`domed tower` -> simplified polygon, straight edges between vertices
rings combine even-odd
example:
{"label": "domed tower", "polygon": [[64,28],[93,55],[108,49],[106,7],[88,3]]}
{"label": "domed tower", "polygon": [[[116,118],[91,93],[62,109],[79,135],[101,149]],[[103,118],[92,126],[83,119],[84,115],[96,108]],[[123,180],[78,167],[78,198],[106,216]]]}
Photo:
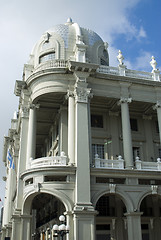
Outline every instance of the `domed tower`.
{"label": "domed tower", "polygon": [[88,63],[92,63],[109,66],[109,60],[107,48],[107,43],[104,43],[100,36],[98,34],[91,30],[80,27],[77,23],[73,23],[70,17],[65,24],[60,24],[55,26],[44,33],[36,44],[30,56],[28,64],[32,65],[35,71],[41,68],[43,64],[49,61],[59,61],[57,60],[66,61],[74,61]]}

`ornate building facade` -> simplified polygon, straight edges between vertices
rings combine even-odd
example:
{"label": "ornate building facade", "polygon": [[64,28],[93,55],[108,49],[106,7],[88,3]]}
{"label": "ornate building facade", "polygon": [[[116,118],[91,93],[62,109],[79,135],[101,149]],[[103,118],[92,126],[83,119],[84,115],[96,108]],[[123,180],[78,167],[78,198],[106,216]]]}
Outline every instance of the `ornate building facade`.
{"label": "ornate building facade", "polygon": [[120,50],[117,57],[119,62],[118,68],[109,66],[108,46],[95,32],[82,28],[77,24],[68,19],[66,24],[60,24],[47,31],[36,44],[30,56],[28,63],[24,65],[23,79],[15,82],[15,93],[19,98],[19,109],[12,120],[8,135],[4,139],[3,160],[6,166],[6,188],[1,235],[1,240],[8,239],[15,240],[39,240],[56,239],[53,225],[58,223],[59,216],[63,214],[70,229],[69,233],[63,238],[69,240],[157,240],[161,233],[161,148],[160,144],[161,134],[161,74],[156,68],[156,62],[153,56],[151,62],[152,72],[143,72],[127,69],[123,62],[123,57]]}

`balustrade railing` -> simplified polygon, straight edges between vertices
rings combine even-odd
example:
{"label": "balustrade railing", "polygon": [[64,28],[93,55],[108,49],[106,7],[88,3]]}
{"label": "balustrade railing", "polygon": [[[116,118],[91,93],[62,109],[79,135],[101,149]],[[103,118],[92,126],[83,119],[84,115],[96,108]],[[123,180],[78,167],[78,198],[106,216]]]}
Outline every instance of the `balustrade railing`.
{"label": "balustrade railing", "polygon": [[62,151],[60,156],[55,156],[45,157],[34,159],[30,159],[30,166],[28,167],[33,168],[44,167],[59,166],[66,166],[67,164],[67,156],[65,156],[64,151],[63,153]]}
{"label": "balustrade railing", "polygon": [[[118,156],[118,158],[114,160],[108,159],[103,159],[99,158],[98,154],[96,154],[95,157],[95,168],[115,169],[124,169],[124,158],[123,160],[121,156]],[[141,161],[138,156],[137,158],[136,156],[135,167],[134,169],[138,170],[147,171],[161,171],[161,159],[159,158],[158,157],[157,162],[151,162]]]}
{"label": "balustrade railing", "polygon": [[118,67],[104,66],[100,66],[97,70],[98,73],[108,74],[121,76],[123,75],[131,78],[135,78],[148,80],[155,81],[160,81],[161,79],[161,73],[160,75],[158,71],[157,71],[153,73],[140,71],[127,69],[125,66],[124,71],[124,75],[123,73],[123,69]]}
{"label": "balustrade railing", "polygon": [[117,159],[118,160],[104,159],[99,158],[98,154],[96,154],[95,157],[95,167],[97,168],[101,168],[116,169],[124,169],[124,161],[120,155]]}
{"label": "balustrade railing", "polygon": [[138,158],[140,157],[136,157],[135,166],[137,170],[153,171],[161,171],[161,159],[159,158],[158,157],[157,162],[150,162],[142,161]]}
{"label": "balustrade railing", "polygon": [[44,62],[38,65],[38,66],[35,70],[35,72],[47,69],[56,68],[66,68],[68,66],[67,61],[63,60],[53,60],[45,62]]}

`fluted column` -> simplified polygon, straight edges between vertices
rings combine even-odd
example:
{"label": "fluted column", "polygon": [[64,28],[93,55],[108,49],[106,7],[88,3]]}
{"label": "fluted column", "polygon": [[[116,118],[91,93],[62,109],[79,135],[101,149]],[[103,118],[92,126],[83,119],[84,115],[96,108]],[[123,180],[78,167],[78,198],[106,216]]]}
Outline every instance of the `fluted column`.
{"label": "fluted column", "polygon": [[130,169],[133,168],[133,159],[132,146],[132,142],[131,131],[130,122],[129,109],[128,104],[131,103],[132,98],[121,98],[119,102],[119,103],[121,106],[121,112],[122,126],[123,144],[124,155],[125,163],[126,168]]}
{"label": "fluted column", "polygon": [[74,94],[70,91],[68,91],[68,148],[69,164],[71,165],[75,163],[75,103]]}
{"label": "fluted column", "polygon": [[161,145],[161,103],[159,102],[157,102],[153,107],[154,110],[157,110],[157,115],[158,121],[159,131],[160,143]]}
{"label": "fluted column", "polygon": [[36,142],[36,109],[40,107],[39,106],[34,104],[31,104],[29,114],[29,119],[28,132],[27,149],[27,162],[26,160],[27,166],[26,165],[27,169],[29,166],[29,162],[31,158],[35,158]]}

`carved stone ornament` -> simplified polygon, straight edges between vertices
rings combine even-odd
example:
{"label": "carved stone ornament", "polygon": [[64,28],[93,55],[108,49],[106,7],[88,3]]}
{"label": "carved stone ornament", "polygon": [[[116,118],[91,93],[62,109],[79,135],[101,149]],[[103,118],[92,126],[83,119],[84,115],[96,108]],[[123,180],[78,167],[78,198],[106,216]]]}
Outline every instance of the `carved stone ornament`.
{"label": "carved stone ornament", "polygon": [[116,191],[116,184],[109,184],[110,193],[115,193]]}
{"label": "carved stone ornament", "polygon": [[157,110],[156,109],[161,107],[161,104],[158,100],[157,103],[153,106],[153,110]]}
{"label": "carved stone ornament", "polygon": [[121,105],[121,103],[131,103],[132,102],[132,98],[128,98],[120,97],[122,98],[118,101],[118,105]]}
{"label": "carved stone ornament", "polygon": [[40,192],[41,184],[40,183],[36,183],[35,185],[34,183],[34,187],[36,192]]}
{"label": "carved stone ornament", "polygon": [[88,98],[93,96],[92,95],[90,92],[92,90],[88,88],[79,87],[76,87],[74,91],[75,101],[78,102],[86,103],[88,102]]}
{"label": "carved stone ornament", "polygon": [[29,116],[29,108],[26,106],[22,106],[21,109],[21,117],[24,118],[28,118]]}
{"label": "carved stone ornament", "polygon": [[39,109],[40,105],[41,104],[30,104],[30,109]]}
{"label": "carved stone ornament", "polygon": [[151,186],[152,194],[157,194],[158,192],[158,186],[157,185],[153,185]]}
{"label": "carved stone ornament", "polygon": [[70,97],[74,97],[74,92],[70,90],[68,90],[66,95],[66,99],[68,99]]}

